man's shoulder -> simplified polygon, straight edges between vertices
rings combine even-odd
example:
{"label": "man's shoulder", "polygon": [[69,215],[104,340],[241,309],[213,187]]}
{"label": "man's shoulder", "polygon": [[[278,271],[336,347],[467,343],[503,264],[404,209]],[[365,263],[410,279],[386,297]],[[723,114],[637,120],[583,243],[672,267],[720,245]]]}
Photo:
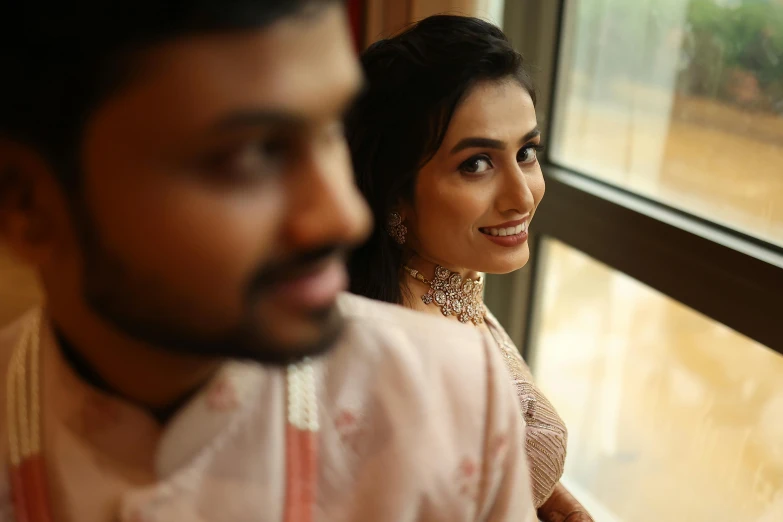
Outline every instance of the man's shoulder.
{"label": "man's shoulder", "polygon": [[368,354],[374,353],[386,358],[404,359],[407,364],[421,364],[441,366],[444,360],[453,368],[461,366],[471,366],[485,369],[487,339],[474,327],[432,316],[397,305],[381,302],[350,294],[343,294],[339,301],[340,310],[347,323],[346,342],[356,350]]}
{"label": "man's shoulder", "polygon": [[5,376],[6,369],[14,349],[21,337],[24,330],[24,326],[34,312],[31,310],[5,326],[0,327],[0,371],[3,371],[0,375]]}
{"label": "man's shoulder", "polygon": [[426,314],[397,305],[373,300],[352,294],[345,293],[340,296],[338,303],[343,316],[349,324],[357,325],[366,330],[381,336],[392,335],[396,337],[401,335],[411,341],[422,341],[436,339],[453,341],[462,344],[475,347],[483,345],[482,336],[476,328],[467,325]]}
{"label": "man's shoulder", "polygon": [[[0,382],[5,383],[9,365],[11,361],[13,353],[25,330],[25,326],[30,317],[33,312],[32,311],[23,315],[9,324],[0,328]],[[5,405],[6,397],[6,387],[4,383],[0,388],[0,405]]]}
{"label": "man's shoulder", "polygon": [[[6,378],[8,366],[15,348],[24,332],[24,327],[32,311],[0,328],[0,382],[4,383],[0,387],[0,404],[4,411],[6,400]],[[11,517],[12,509],[9,485],[7,479],[8,474],[4,472],[0,474],[0,522],[14,519]],[[6,470],[7,446],[5,422],[0,422],[0,443],[0,469]]]}

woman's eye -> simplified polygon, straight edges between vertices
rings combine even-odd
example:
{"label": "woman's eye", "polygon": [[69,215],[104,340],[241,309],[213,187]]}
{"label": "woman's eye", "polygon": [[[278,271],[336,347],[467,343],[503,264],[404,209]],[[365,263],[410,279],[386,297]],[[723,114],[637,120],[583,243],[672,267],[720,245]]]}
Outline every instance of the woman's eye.
{"label": "woman's eye", "polygon": [[459,169],[462,173],[473,174],[483,173],[493,167],[489,159],[485,156],[477,156],[467,160],[461,164]]}
{"label": "woman's eye", "polygon": [[534,146],[526,146],[519,151],[517,158],[518,163],[526,164],[530,164],[536,161],[537,157],[537,148]]}

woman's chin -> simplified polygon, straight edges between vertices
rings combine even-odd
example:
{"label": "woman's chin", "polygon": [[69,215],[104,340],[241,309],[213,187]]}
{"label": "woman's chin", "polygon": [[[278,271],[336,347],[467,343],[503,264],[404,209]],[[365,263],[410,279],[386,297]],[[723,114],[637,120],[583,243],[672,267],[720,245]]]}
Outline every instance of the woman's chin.
{"label": "woman's chin", "polygon": [[524,265],[513,268],[507,269],[500,269],[489,271],[490,270],[484,271],[483,272],[483,273],[491,275],[504,275],[515,272],[516,271],[524,267]]}
{"label": "woman's chin", "polygon": [[511,273],[524,267],[529,262],[530,254],[527,244],[526,244],[515,252],[510,252],[505,255],[497,256],[493,259],[485,259],[481,264],[482,269],[478,269],[475,271],[496,275],[501,275]]}
{"label": "woman's chin", "polygon": [[526,261],[519,263],[501,263],[484,265],[484,269],[476,269],[473,271],[494,275],[503,275],[507,274],[512,273],[522,268],[526,265]]}

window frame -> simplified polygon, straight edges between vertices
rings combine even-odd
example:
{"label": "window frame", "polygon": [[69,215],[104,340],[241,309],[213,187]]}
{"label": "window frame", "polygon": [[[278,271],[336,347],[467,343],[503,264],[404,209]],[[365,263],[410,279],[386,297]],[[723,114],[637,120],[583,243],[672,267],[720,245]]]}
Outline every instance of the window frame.
{"label": "window frame", "polygon": [[[534,355],[540,284],[546,264],[542,247],[544,238],[556,239],[614,269],[778,352],[783,355],[783,248],[739,232],[560,165],[544,153],[542,166],[547,186],[546,195],[536,214],[530,236],[531,258],[526,267],[512,274],[487,277],[487,303],[506,327],[526,358]],[[548,142],[552,140],[552,123],[549,117],[554,110],[560,43],[571,22],[568,18],[568,5],[574,0],[520,0],[506,3],[504,29],[516,47],[533,66],[539,95],[538,118]]]}

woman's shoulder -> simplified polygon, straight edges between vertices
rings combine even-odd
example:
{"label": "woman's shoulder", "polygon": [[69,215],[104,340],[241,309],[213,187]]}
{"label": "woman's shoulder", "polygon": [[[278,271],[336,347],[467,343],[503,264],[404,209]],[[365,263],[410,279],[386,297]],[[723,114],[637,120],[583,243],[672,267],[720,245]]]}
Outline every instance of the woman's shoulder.
{"label": "woman's shoulder", "polygon": [[516,345],[508,334],[505,328],[488,308],[485,308],[485,321],[489,330],[500,348],[510,350],[516,354],[520,353]]}
{"label": "woman's shoulder", "polygon": [[485,306],[485,321],[489,328],[495,329],[501,331],[505,334],[505,330],[503,327],[491,311],[490,309]]}

